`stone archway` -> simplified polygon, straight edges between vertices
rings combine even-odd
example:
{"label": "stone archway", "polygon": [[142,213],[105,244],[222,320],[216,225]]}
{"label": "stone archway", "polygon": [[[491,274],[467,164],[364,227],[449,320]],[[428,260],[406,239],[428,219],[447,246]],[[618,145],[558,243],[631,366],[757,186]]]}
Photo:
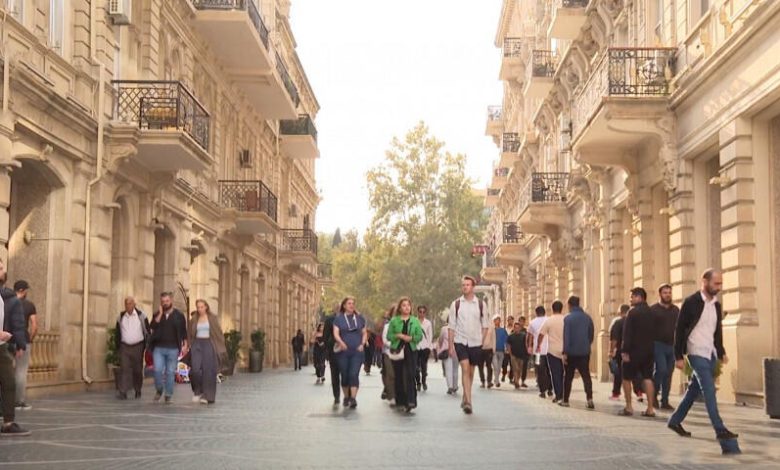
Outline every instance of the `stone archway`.
{"label": "stone archway", "polygon": [[135,290],[135,273],[137,258],[137,235],[135,214],[127,197],[122,196],[116,199],[118,207],[114,209],[112,216],[111,263],[111,278],[109,300],[109,305],[111,309],[119,311],[123,306],[124,297],[133,296],[138,300]]}

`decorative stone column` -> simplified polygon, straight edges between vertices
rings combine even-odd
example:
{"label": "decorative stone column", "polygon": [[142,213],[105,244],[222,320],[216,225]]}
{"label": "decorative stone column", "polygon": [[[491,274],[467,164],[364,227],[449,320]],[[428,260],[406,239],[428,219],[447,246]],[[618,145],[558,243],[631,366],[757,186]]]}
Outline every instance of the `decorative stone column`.
{"label": "decorative stone column", "polygon": [[693,184],[693,165],[691,161],[685,160],[680,162],[680,172],[677,182],[677,189],[669,196],[669,232],[670,264],[670,282],[673,288],[673,299],[679,306],[685,297],[698,288],[697,279],[700,273],[696,273],[695,244],[694,203]]}
{"label": "decorative stone column", "polygon": [[763,387],[760,374],[750,373],[761,361],[761,349],[755,346],[760,340],[756,300],[756,267],[754,167],[752,157],[752,121],[738,118],[721,129],[719,134],[721,193],[721,246],[722,252],[721,263],[724,275],[724,286],[722,296],[723,311],[728,314],[723,323],[724,345],[731,362],[722,369],[720,392],[724,399],[731,400],[734,393],[738,402],[755,400],[755,396],[740,396],[741,391],[759,392]]}

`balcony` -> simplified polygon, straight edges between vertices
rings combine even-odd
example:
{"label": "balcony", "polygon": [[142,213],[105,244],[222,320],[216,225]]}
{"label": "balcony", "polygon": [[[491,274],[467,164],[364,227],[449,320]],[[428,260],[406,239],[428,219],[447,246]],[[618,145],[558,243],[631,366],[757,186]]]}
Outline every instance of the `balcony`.
{"label": "balcony", "polygon": [[319,152],[317,144],[317,131],[311,117],[305,114],[294,120],[282,120],[280,123],[280,131],[282,136],[281,143],[282,150],[289,158],[296,159],[314,159],[319,157]]}
{"label": "balcony", "polygon": [[502,106],[489,106],[487,109],[487,121],[485,133],[486,136],[491,136],[496,144],[500,144],[500,138],[503,128]]}
{"label": "balcony", "polygon": [[542,235],[557,238],[559,233],[559,229],[567,224],[568,218],[568,212],[566,208],[569,173],[557,172],[551,173],[534,172],[520,196],[519,213],[519,222],[523,232],[527,234]]}
{"label": "balcony", "polygon": [[502,266],[520,266],[527,261],[525,249],[522,244],[524,240],[524,236],[521,232],[518,223],[506,222],[503,225],[502,237],[501,241],[496,248],[494,254],[497,263]]}
{"label": "balcony", "polygon": [[244,93],[249,101],[266,119],[294,119],[297,115],[296,109],[299,102],[297,93],[284,63],[277,53],[273,53],[269,40],[269,31],[260,13],[254,0],[191,0],[195,10],[194,21],[195,28],[223,64],[226,72]]}
{"label": "balcony", "polygon": [[525,63],[524,56],[524,52],[525,47],[528,42],[525,38],[505,38],[503,46],[503,56],[499,76],[499,80],[510,81],[521,80],[524,75]]}
{"label": "balcony", "polygon": [[548,31],[548,35],[553,38],[571,40],[576,39],[580,31],[586,20],[585,13],[590,0],[554,0],[554,4],[552,10],[552,19]]}
{"label": "balcony", "polygon": [[502,136],[501,155],[499,165],[502,167],[512,167],[518,155],[521,144],[520,134],[516,133],[503,133]]}
{"label": "balcony", "polygon": [[500,167],[493,170],[493,175],[491,183],[490,188],[500,190],[504,188],[507,184],[511,168],[505,167]]}
{"label": "balcony", "polygon": [[278,230],[277,217],[278,197],[260,180],[222,180],[218,182],[220,203],[223,209],[223,218],[232,223],[234,232],[243,235],[252,235],[264,233],[274,233]]}
{"label": "balcony", "polygon": [[527,69],[527,78],[524,92],[527,97],[534,98],[545,98],[549,93],[553,85],[553,79],[558,63],[558,57],[556,51],[546,50],[533,50],[532,55],[531,67]]}
{"label": "balcony", "polygon": [[115,143],[125,142],[136,149],[135,159],[148,170],[154,172],[172,172],[182,169],[201,171],[210,167],[214,161],[209,153],[210,119],[209,114],[193,95],[179,81],[114,81],[115,92],[114,120],[110,131]]}
{"label": "balcony", "polygon": [[487,190],[485,202],[485,207],[494,207],[498,203],[501,192],[501,189],[492,188],[488,188]]}
{"label": "balcony", "polygon": [[483,266],[480,272],[480,278],[484,283],[502,285],[506,279],[506,271],[496,263],[495,254],[495,246],[491,245],[484,257]]}
{"label": "balcony", "polygon": [[320,263],[318,266],[318,280],[321,286],[331,286],[335,285],[332,272],[332,265],[325,263]]}
{"label": "balcony", "polygon": [[583,162],[595,165],[614,165],[622,158],[626,150],[641,144],[646,138],[664,131],[658,128],[660,118],[669,114],[668,105],[672,75],[672,64],[675,52],[675,48],[609,48],[603,56],[574,102],[572,120],[572,147],[578,151]]}
{"label": "balcony", "polygon": [[313,264],[317,262],[318,244],[318,239],[316,233],[309,229],[283,229],[280,256],[281,260],[287,265],[296,265]]}

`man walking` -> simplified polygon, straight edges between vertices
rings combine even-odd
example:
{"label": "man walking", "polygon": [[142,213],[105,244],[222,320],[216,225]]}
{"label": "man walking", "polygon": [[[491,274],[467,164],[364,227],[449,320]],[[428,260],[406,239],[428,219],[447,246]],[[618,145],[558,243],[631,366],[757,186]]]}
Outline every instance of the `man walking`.
{"label": "man walking", "polygon": [[461,282],[462,296],[451,304],[448,321],[449,333],[449,352],[451,357],[457,357],[461,367],[463,390],[462,410],[467,414],[473,413],[472,398],[472,387],[475,368],[479,362],[483,342],[488,333],[489,322],[484,313],[484,305],[481,299],[477,298],[474,292],[476,281],[472,276],[464,276]]}
{"label": "man walking", "polygon": [[0,324],[3,328],[0,332],[0,394],[2,401],[3,424],[0,428],[0,436],[6,437],[19,436],[29,436],[31,431],[21,428],[15,421],[15,401],[16,389],[14,363],[14,354],[18,359],[26,349],[26,331],[24,321],[24,316],[21,304],[13,291],[4,287],[7,277],[4,263],[0,260]]}
{"label": "man walking", "polygon": [[717,359],[721,360],[723,364],[728,364],[728,357],[723,346],[722,327],[722,308],[716,297],[722,288],[722,272],[711,268],[702,273],[701,290],[688,297],[683,303],[676,326],[674,348],[677,369],[684,369],[685,356],[694,372],[685,395],[668,422],[668,427],[682,437],[691,437],[690,433],[683,428],[682,424],[694,402],[699,396],[703,395],[710,420],[719,440],[737,439],[738,435],[728,430],[719,415],[714,381],[714,375]]}
{"label": "man walking", "polygon": [[[669,403],[669,397],[673,370],[675,361],[673,344],[676,323],[680,311],[672,302],[672,287],[668,284],[664,284],[659,287],[659,302],[650,307],[655,319],[657,337],[654,343],[654,351],[655,367],[654,382],[656,394],[661,393],[661,399],[660,408],[666,410],[675,410]],[[654,406],[659,407],[657,395],[652,398],[654,402]]]}
{"label": "man walking", "polygon": [[150,326],[151,330],[151,337],[150,342],[153,353],[155,387],[156,393],[153,401],[159,401],[164,393],[166,405],[171,403],[174,387],[175,374],[180,353],[186,354],[189,348],[187,338],[186,320],[183,314],[173,306],[173,294],[169,292],[163,292],[160,297],[160,306]]}
{"label": "man walking", "polygon": [[[514,370],[512,366],[509,354],[505,354],[501,364],[501,374],[502,372],[501,382],[505,382],[507,374],[509,373],[510,381],[514,374]],[[506,320],[506,328],[511,330],[515,322],[513,316],[509,315]],[[496,369],[496,374],[498,374],[498,369]]]}
{"label": "man walking", "polygon": [[340,379],[340,372],[334,348],[336,342],[334,334],[334,322],[338,314],[335,309],[333,314],[326,317],[324,321],[323,335],[325,339],[326,355],[328,361],[331,378],[332,391],[334,399],[334,407],[338,407],[340,403],[341,386]]}
{"label": "man walking", "polygon": [[622,343],[623,388],[626,406],[619,415],[628,416],[634,415],[631,400],[632,382],[634,378],[641,377],[645,394],[648,398],[646,410],[642,412],[642,416],[649,417],[655,417],[654,404],[652,399],[655,395],[654,386],[652,379],[654,358],[655,323],[653,315],[646,301],[647,297],[646,291],[640,287],[636,287],[631,290],[630,302],[632,306],[625,319]]}
{"label": "man walking", "polygon": [[589,367],[590,353],[594,337],[594,327],[592,319],[580,306],[580,299],[576,296],[571,296],[567,301],[569,313],[564,319],[564,338],[563,357],[565,365],[564,400],[558,404],[569,408],[569,400],[575,371],[579,372],[584,385],[588,409],[594,409],[592,383]]}
{"label": "man walking", "polygon": [[613,386],[611,400],[620,400],[622,384],[622,341],[625,318],[631,307],[626,304],[622,304],[619,309],[619,315],[612,323],[610,329],[610,350],[609,354],[610,360],[610,368],[613,374]]}
{"label": "man walking", "polygon": [[120,378],[119,383],[118,398],[125,401],[131,388],[135,391],[135,399],[140,398],[143,384],[143,358],[146,344],[149,337],[149,322],[144,313],[136,308],[135,298],[129,296],[124,299],[125,309],[119,314],[115,328],[116,343],[119,347],[120,368],[118,372]]}
{"label": "man walking", "polygon": [[30,287],[29,283],[24,280],[19,280],[14,285],[14,290],[22,308],[24,314],[27,346],[23,351],[21,356],[17,356],[15,373],[16,387],[15,408],[18,410],[29,410],[33,408],[26,402],[26,396],[27,376],[29,367],[32,341],[36,336],[38,327],[37,322],[37,313],[35,305],[28,298],[28,294]]}
{"label": "man walking", "polygon": [[494,381],[495,387],[500,387],[501,383],[499,379],[499,370],[504,362],[505,358],[505,352],[507,348],[507,344],[508,334],[505,328],[501,327],[501,319],[499,315],[494,318],[494,325],[495,343],[492,360],[493,361]]}
{"label": "man walking", "polygon": [[[525,376],[521,371],[525,373],[529,356],[528,351],[527,331],[524,327],[525,318],[521,316],[513,326],[512,334],[507,338],[507,354],[509,354],[512,365],[512,370],[515,372],[511,378],[515,389],[526,388],[525,381]],[[519,382],[522,375],[522,384]]]}
{"label": "man walking", "polygon": [[552,393],[551,378],[548,365],[547,356],[549,349],[549,340],[543,337],[543,341],[539,341],[539,335],[542,327],[547,320],[545,308],[542,305],[535,308],[535,318],[531,322],[529,327],[528,344],[528,350],[534,355],[534,362],[536,379],[540,394],[540,398],[545,398]]}
{"label": "man walking", "polygon": [[[493,384],[493,356],[495,348],[496,337],[495,336],[495,329],[490,327],[483,339],[480,360],[478,367],[478,371],[482,388],[486,388],[486,382],[488,388],[492,388]],[[496,370],[494,374],[498,375],[500,371]],[[485,375],[485,369],[487,369],[487,375]]]}
{"label": "man walking", "polygon": [[432,347],[433,333],[433,326],[430,320],[426,318],[428,308],[424,305],[420,305],[417,309],[418,316],[423,332],[423,338],[417,346],[417,357],[418,361],[416,377],[416,383],[417,391],[423,390],[427,391],[427,386],[428,364]]}
{"label": "man walking", "polygon": [[291,344],[293,352],[294,364],[294,370],[296,371],[301,370],[303,350],[305,342],[305,338],[301,329],[298,329],[295,336],[291,340]]}
{"label": "man walking", "polygon": [[549,339],[547,358],[555,397],[552,403],[559,403],[563,398],[563,383],[564,379],[563,348],[564,318],[562,313],[563,305],[559,300],[552,303],[553,315],[546,320],[540,330],[539,341]]}

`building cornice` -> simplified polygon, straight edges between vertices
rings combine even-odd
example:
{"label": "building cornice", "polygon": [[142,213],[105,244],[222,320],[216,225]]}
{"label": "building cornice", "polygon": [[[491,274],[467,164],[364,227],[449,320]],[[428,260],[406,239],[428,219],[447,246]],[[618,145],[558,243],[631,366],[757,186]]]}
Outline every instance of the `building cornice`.
{"label": "building cornice", "polygon": [[502,48],[504,39],[506,36],[510,26],[512,17],[516,6],[516,0],[503,0],[502,8],[494,44],[498,48]]}

